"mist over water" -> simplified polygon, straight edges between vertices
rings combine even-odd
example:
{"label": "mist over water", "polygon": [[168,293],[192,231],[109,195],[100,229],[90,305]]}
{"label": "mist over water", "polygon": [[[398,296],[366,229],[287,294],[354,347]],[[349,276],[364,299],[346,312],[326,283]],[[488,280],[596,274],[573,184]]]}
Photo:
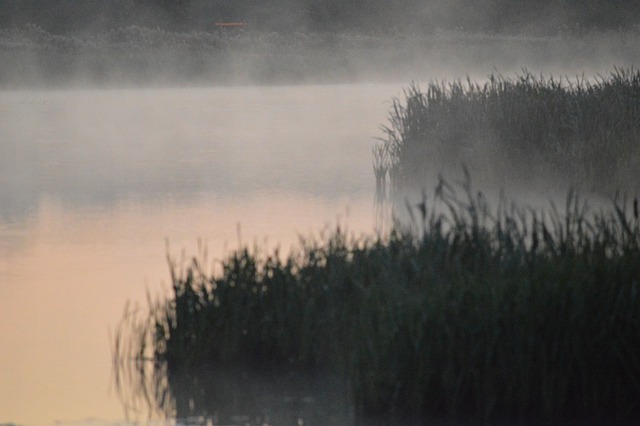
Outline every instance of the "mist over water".
{"label": "mist over water", "polygon": [[95,416],[104,420],[123,416],[120,405],[109,390],[110,372],[108,328],[116,325],[126,300],[145,301],[145,287],[155,294],[168,279],[165,238],[169,241],[170,254],[179,258],[183,248],[189,256],[197,254],[198,239],[207,246],[212,261],[238,245],[238,224],[242,243],[289,249],[300,235],[314,235],[339,221],[358,233],[373,230],[373,191],[370,154],[378,126],[386,114],[386,99],[393,86],[361,86],[258,87],[193,89],[6,91],[2,98],[2,174],[0,180],[0,272],[3,320],[0,337],[3,341],[1,390],[3,419],[34,423],[76,420]]}
{"label": "mist over water", "polygon": [[640,50],[636,42],[638,31],[630,30],[612,32],[545,36],[521,36],[497,34],[472,34],[450,30],[432,34],[410,33],[405,34],[301,33],[260,32],[239,30],[175,32],[159,28],[131,26],[88,35],[57,35],[33,25],[0,31],[0,86],[6,88],[27,87],[159,87],[225,85],[273,85],[345,83],[393,83],[403,87],[414,81],[465,79],[483,80],[494,71],[508,76],[526,69],[535,74],[575,77],[584,74],[587,78],[610,72],[613,66],[628,68],[634,66]]}
{"label": "mist over water", "polygon": [[[242,243],[289,249],[301,235],[316,234],[340,224],[356,234],[373,234],[376,222],[372,149],[382,135],[392,101],[412,82],[465,79],[484,82],[493,71],[509,75],[525,68],[534,74],[596,77],[617,67],[634,67],[640,55],[639,33],[631,18],[638,12],[613,13],[599,25],[586,26],[592,17],[548,8],[529,21],[515,19],[507,26],[508,9],[495,7],[475,20],[478,5],[456,16],[454,8],[465,2],[431,2],[431,6],[410,14],[420,2],[403,1],[395,14],[380,1],[378,12],[366,17],[354,3],[280,1],[272,12],[253,2],[233,5],[193,0],[185,10],[139,1],[109,2],[121,8],[92,14],[100,5],[92,1],[75,11],[68,5],[49,15],[28,13],[38,2],[25,2],[21,10],[15,1],[0,1],[0,174],[0,358],[0,423],[37,424],[67,423],[95,418],[100,422],[122,422],[126,414],[113,389],[109,338],[127,300],[144,302],[146,288],[153,294],[168,286],[167,247],[172,257],[197,255],[206,246],[211,264]],[[536,193],[508,187],[508,176],[502,182],[508,196],[539,207],[568,188],[542,186]],[[424,184],[430,192],[440,171],[454,182],[462,176],[460,166],[433,170],[434,181]],[[214,21],[248,22],[242,30],[219,30]],[[482,177],[474,185],[495,195],[501,188],[484,188]]]}

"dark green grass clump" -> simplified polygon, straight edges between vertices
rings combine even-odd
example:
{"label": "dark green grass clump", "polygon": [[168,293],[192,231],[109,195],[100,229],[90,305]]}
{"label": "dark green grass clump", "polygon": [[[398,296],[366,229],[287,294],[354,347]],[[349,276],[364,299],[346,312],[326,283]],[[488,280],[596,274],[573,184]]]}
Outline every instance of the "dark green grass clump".
{"label": "dark green grass clump", "polygon": [[527,182],[540,177],[547,183],[554,178],[565,185],[568,180],[574,186],[606,192],[615,189],[634,189],[640,174],[640,71],[616,69],[611,75],[588,80],[583,77],[574,79],[537,77],[527,72],[512,79],[492,74],[484,85],[473,82],[431,83],[424,92],[414,85],[406,93],[405,101],[395,100],[385,132],[385,151],[392,187],[403,192],[425,182],[434,168],[468,164],[476,175],[491,174]]}
{"label": "dark green grass clump", "polygon": [[173,273],[173,298],[158,306],[153,318],[155,358],[167,362],[170,370],[210,365],[249,364],[267,367],[276,365],[311,371],[331,371],[344,374],[350,381],[356,406],[361,413],[421,416],[470,421],[561,421],[578,419],[628,421],[640,420],[640,295],[640,226],[637,199],[630,210],[619,202],[609,211],[591,215],[575,196],[569,196],[565,212],[542,213],[503,204],[492,212],[481,195],[474,195],[468,183],[463,185],[467,196],[460,200],[446,184],[441,183],[432,202],[419,204],[412,231],[398,227],[386,237],[351,239],[340,229],[321,242],[305,242],[288,257],[240,249],[223,262],[223,271],[213,276],[202,273],[197,260],[182,274]]}

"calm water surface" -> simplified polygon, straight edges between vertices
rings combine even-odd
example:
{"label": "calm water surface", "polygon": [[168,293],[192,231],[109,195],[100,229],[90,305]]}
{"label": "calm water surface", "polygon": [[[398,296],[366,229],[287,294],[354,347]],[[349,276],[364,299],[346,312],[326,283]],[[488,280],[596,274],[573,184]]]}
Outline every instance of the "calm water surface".
{"label": "calm water surface", "polygon": [[113,389],[109,337],[119,320],[126,300],[144,302],[147,287],[153,294],[168,286],[167,239],[172,256],[198,254],[198,240],[208,247],[209,258],[218,258],[238,244],[238,223],[242,242],[287,249],[302,235],[317,234],[323,227],[346,224],[355,234],[374,230],[372,148],[386,119],[390,98],[398,94],[399,86],[345,85],[302,87],[41,91],[0,91],[0,423],[41,424],[84,422],[95,418],[99,423],[124,421],[125,413]]}

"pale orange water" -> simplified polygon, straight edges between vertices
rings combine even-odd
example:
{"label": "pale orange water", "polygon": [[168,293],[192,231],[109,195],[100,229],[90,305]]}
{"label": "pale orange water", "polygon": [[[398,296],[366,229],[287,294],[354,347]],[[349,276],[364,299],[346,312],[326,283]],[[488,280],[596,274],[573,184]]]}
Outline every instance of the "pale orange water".
{"label": "pale orange water", "polygon": [[346,85],[302,87],[43,91],[8,91],[0,93],[0,423],[36,424],[124,420],[123,409],[112,388],[110,332],[115,328],[127,299],[144,303],[147,287],[153,294],[168,285],[169,274],[165,258],[168,239],[172,256],[179,257],[182,250],[189,256],[198,254],[198,240],[208,247],[210,260],[237,246],[239,223],[242,243],[287,249],[299,238],[340,222],[356,233],[372,232],[374,224],[373,200],[375,187],[372,171],[371,148],[386,119],[389,99],[400,91],[398,86]]}

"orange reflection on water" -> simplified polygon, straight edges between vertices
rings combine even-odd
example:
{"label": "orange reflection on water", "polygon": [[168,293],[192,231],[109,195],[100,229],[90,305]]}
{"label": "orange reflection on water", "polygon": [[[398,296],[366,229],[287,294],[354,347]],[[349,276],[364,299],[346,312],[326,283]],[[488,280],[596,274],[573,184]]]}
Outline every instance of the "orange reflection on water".
{"label": "orange reflection on water", "polygon": [[109,331],[115,328],[127,300],[144,303],[146,287],[153,294],[167,288],[169,276],[166,258],[166,239],[170,242],[170,254],[178,258],[183,250],[188,257],[198,254],[198,239],[207,247],[210,259],[220,259],[226,251],[237,247],[239,222],[243,244],[258,244],[272,251],[278,244],[284,252],[297,243],[299,235],[317,234],[320,229],[333,228],[338,221],[356,234],[373,231],[372,197],[324,199],[288,193],[270,193],[229,200],[206,196],[183,201],[169,200],[141,203],[135,200],[123,201],[104,209],[79,208],[48,199],[42,200],[37,209],[23,224],[6,226],[1,231],[19,242],[0,257],[0,340],[2,347],[0,354],[0,422],[13,421],[29,424],[47,424],[57,420],[65,422],[97,418],[104,421],[122,419],[123,411],[112,388]]}

